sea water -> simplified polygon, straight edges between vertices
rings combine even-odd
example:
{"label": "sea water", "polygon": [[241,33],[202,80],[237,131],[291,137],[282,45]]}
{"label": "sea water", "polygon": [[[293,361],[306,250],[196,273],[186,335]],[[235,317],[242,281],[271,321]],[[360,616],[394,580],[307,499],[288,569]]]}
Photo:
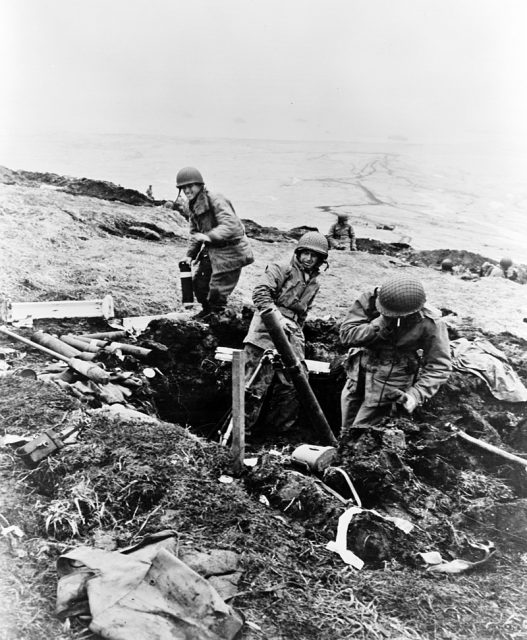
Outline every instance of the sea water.
{"label": "sea water", "polygon": [[518,145],[495,140],[415,141],[401,139],[336,141],[289,141],[180,138],[166,136],[70,134],[7,136],[0,137],[0,164],[12,169],[21,169],[108,181],[144,192],[151,184],[155,199],[173,199],[178,196],[174,178],[179,168],[189,165],[199,167],[210,190],[222,193],[231,200],[239,216],[283,229],[304,225],[326,232],[338,213],[347,214],[359,237],[370,237],[389,242],[408,242],[417,249],[466,249],[497,259],[506,254],[518,262],[527,263],[527,180],[527,152]]}

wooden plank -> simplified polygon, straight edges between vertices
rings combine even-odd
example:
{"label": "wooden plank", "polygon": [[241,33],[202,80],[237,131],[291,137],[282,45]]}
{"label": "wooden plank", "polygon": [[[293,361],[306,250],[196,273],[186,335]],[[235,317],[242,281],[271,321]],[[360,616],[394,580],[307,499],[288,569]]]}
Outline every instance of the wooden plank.
{"label": "wooden plank", "polygon": [[114,317],[114,305],[112,295],[107,295],[103,299],[93,300],[77,300],[55,301],[29,302],[13,302],[8,299],[3,299],[0,309],[1,318],[2,322],[15,322],[29,318],[35,319],[44,318],[101,317],[108,319]]}
{"label": "wooden plank", "polygon": [[232,356],[232,421],[233,425],[231,450],[233,459],[233,474],[240,474],[243,468],[243,462],[245,455],[245,354],[243,350],[234,350]]}
{"label": "wooden plank", "polygon": [[[319,361],[305,359],[305,363],[309,372],[312,373],[330,373],[330,363]],[[236,349],[226,347],[222,347],[218,346],[216,350],[215,355],[216,360],[229,362],[232,361],[232,354]]]}

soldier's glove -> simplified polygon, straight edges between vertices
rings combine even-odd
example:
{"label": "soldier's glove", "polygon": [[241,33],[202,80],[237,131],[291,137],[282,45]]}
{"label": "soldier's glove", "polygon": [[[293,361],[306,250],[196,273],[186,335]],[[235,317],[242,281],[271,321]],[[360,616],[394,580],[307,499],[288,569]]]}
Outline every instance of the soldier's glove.
{"label": "soldier's glove", "polygon": [[417,405],[417,402],[413,396],[400,390],[393,390],[390,395],[393,400],[399,404],[401,404],[406,411],[410,414],[414,411]]}

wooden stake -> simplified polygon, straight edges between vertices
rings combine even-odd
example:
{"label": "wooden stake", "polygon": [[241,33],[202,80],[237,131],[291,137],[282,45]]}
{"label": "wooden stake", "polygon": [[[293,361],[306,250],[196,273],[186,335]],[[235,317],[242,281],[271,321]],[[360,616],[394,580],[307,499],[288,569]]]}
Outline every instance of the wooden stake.
{"label": "wooden stake", "polygon": [[243,350],[234,350],[232,360],[232,420],[233,426],[232,439],[233,473],[239,475],[243,468],[243,463],[245,455],[245,354]]}

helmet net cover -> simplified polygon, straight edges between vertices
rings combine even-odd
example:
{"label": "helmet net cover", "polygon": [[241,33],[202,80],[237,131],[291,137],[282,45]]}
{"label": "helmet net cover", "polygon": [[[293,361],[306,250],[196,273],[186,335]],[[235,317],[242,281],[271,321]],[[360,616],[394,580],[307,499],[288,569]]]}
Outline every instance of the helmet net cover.
{"label": "helmet net cover", "polygon": [[194,167],[184,167],[178,171],[176,179],[176,185],[179,189],[187,185],[196,184],[204,184],[203,178],[199,170]]}
{"label": "helmet net cover", "polygon": [[422,283],[416,279],[399,277],[390,280],[382,284],[379,290],[376,302],[377,310],[383,315],[390,317],[403,317],[414,313],[422,309],[426,300],[426,295]]}
{"label": "helmet net cover", "polygon": [[309,231],[302,235],[298,241],[297,245],[295,248],[295,254],[303,249],[312,251],[324,257],[325,260],[328,257],[329,247],[327,239],[323,234],[315,231]]}

